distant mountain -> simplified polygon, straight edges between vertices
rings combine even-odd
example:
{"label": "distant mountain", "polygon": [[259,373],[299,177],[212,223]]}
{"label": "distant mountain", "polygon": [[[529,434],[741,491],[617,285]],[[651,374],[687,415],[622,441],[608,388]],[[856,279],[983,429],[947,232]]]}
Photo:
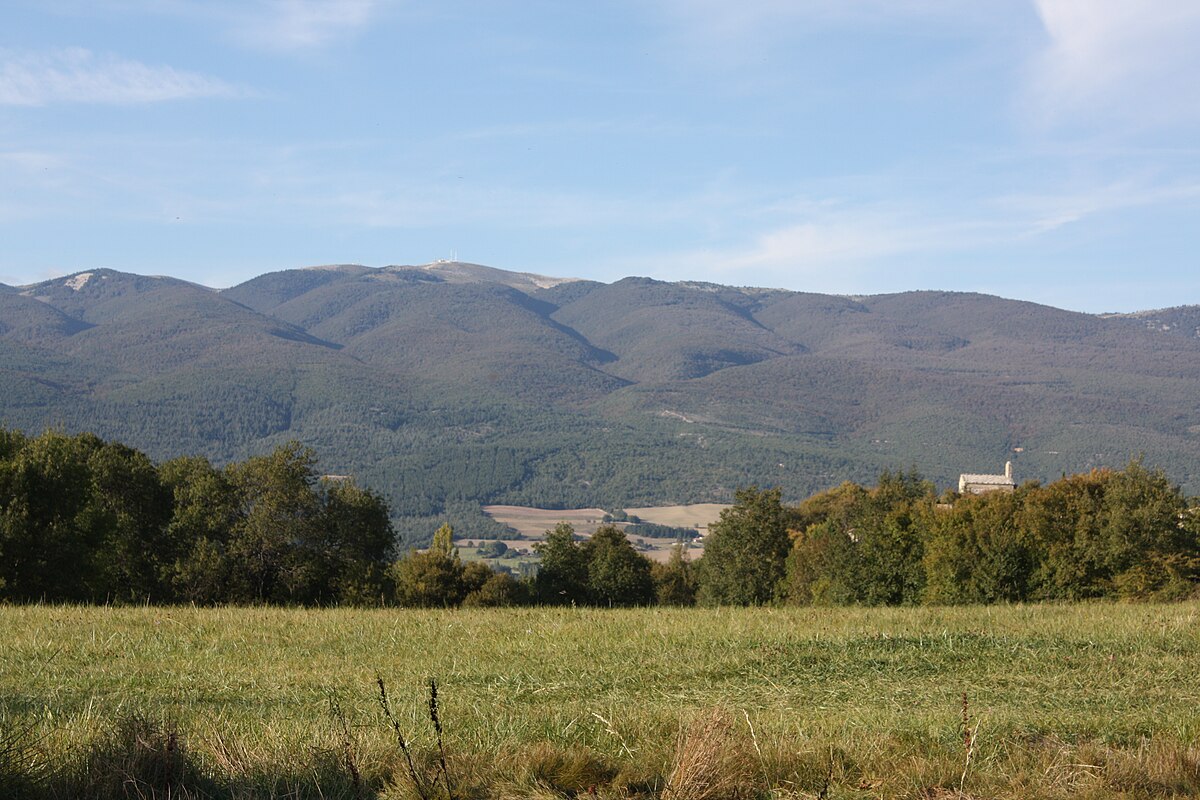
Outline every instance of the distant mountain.
{"label": "distant mountain", "polygon": [[220,461],[243,457],[294,438],[314,447],[328,472],[353,473],[388,496],[412,542],[421,540],[446,515],[471,531],[486,531],[480,503],[606,507],[727,500],[740,484],[781,485],[791,499],[846,479],[871,480],[881,469],[914,466],[946,487],[963,471],[989,471],[1013,459],[1019,479],[1045,479],[1142,455],[1195,493],[1200,485],[1200,306],[1100,317],[978,294],[934,292],[852,297],[629,278],[611,284],[509,272],[479,265],[442,262],[421,266],[334,266],[273,272],[220,292],[175,279],[97,270],[22,287],[0,287],[0,422],[31,430],[57,426],[120,438],[161,458],[200,452]]}
{"label": "distant mountain", "polygon": [[752,314],[762,301],[742,290],[696,284],[670,284],[643,278],[627,278],[609,286],[601,286],[576,299],[563,302],[553,317],[617,356],[608,370],[635,383],[694,379],[731,367],[748,365],[805,351],[805,345],[781,336],[761,324]]}
{"label": "distant mountain", "polygon": [[88,323],[72,316],[44,302],[17,293],[0,291],[0,334],[14,339],[30,343],[59,340],[69,337],[92,326]]}

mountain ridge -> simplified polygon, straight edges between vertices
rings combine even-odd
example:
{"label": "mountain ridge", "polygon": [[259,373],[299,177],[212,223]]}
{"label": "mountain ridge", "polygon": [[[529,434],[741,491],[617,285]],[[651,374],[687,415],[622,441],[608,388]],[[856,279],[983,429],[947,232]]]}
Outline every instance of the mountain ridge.
{"label": "mountain ridge", "polygon": [[51,425],[121,438],[159,458],[198,452],[222,462],[262,452],[292,437],[313,446],[330,472],[355,474],[390,498],[401,521],[422,538],[436,518],[449,516],[483,531],[478,503],[592,507],[727,500],[740,484],[780,485],[793,498],[847,479],[872,480],[880,469],[915,466],[946,486],[961,472],[984,471],[1015,459],[1019,477],[1047,479],[1144,455],[1193,492],[1200,487],[1200,306],[1096,316],[971,292],[919,291],[854,297],[633,277],[610,283],[509,272],[481,265],[436,262],[421,266],[336,265],[276,271],[219,291],[170,277],[93,270],[0,291],[0,376],[9,390],[0,402],[0,422],[33,431]]}
{"label": "mountain ridge", "polygon": [[[441,268],[478,268],[480,276],[489,273],[513,277],[513,283],[527,277],[551,282],[552,286],[539,288],[553,289],[568,284],[592,284],[598,286],[613,285],[586,278],[554,276],[510,270],[465,262],[438,260],[419,265],[403,265],[393,264],[377,267],[355,263],[324,264],[304,266],[266,272],[230,287],[213,287],[168,275],[146,275],[103,267],[87,269],[26,284],[0,284],[0,293],[22,293],[41,286],[64,282],[87,274],[108,273],[152,280],[167,280],[223,293],[269,276],[288,275],[301,272],[336,272],[347,271],[352,273],[418,271],[436,275]],[[636,280],[709,291],[733,291],[758,294],[805,295],[820,298],[833,298],[856,303],[877,298],[926,295],[976,297],[1025,304],[1070,314],[1105,319],[1136,319],[1171,312],[1200,312],[1200,303],[1122,312],[1111,311],[1094,313],[1070,310],[1035,301],[963,290],[918,289],[870,294],[820,293],[774,287],[729,285],[693,280],[668,281],[644,276],[627,276],[619,280]],[[474,282],[489,282],[485,278],[479,277]]]}

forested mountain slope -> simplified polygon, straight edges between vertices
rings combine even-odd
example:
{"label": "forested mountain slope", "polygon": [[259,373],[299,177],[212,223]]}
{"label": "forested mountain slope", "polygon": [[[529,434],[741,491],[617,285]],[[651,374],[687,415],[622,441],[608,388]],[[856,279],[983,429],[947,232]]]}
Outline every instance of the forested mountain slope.
{"label": "forested mountain slope", "polygon": [[443,262],[422,267],[335,266],[274,272],[220,292],[178,280],[98,270],[23,287],[0,287],[0,422],[35,432],[50,425],[120,438],[158,458],[198,452],[220,461],[262,453],[293,437],[316,448],[328,473],[352,472],[385,494],[413,538],[420,539],[443,514],[474,530],[488,525],[476,510],[480,502],[559,506],[615,506],[727,500],[740,484],[780,485],[792,500],[845,479],[871,480],[882,468],[915,466],[945,487],[962,471],[995,471],[1012,458],[1019,478],[1052,478],[1103,464],[1119,466],[1140,453],[1195,493],[1200,485],[1200,314],[1194,307],[1127,315],[1088,315],[972,293],[917,292],[856,298],[632,278],[606,285]]}
{"label": "forested mountain slope", "polygon": [[1200,338],[1200,305],[1189,305],[1157,310],[1145,311],[1128,314],[1118,314],[1104,315],[1109,319],[1123,320],[1131,324],[1138,325],[1153,331],[1167,333],[1192,339]]}

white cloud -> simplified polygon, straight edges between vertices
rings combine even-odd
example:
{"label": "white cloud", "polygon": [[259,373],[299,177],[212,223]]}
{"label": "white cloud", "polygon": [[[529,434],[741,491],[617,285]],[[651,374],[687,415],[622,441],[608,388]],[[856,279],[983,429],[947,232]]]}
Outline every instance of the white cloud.
{"label": "white cloud", "polygon": [[1068,123],[1079,114],[1119,120],[1136,128],[1200,120],[1200,83],[1195,79],[1200,68],[1200,3],[1175,0],[1033,0],[1048,39],[1047,46],[1033,61],[1030,77],[1030,101],[1043,120],[1052,123]]}
{"label": "white cloud", "polygon": [[927,248],[931,242],[930,232],[910,224],[901,224],[898,220],[875,214],[849,214],[827,219],[801,222],[770,231],[758,236],[752,246],[742,252],[727,256],[728,266],[735,268],[777,268],[792,265],[827,265],[834,263],[869,260]]}
{"label": "white cloud", "polygon": [[1017,15],[1010,0],[837,0],[742,0],[736,3],[725,0],[656,0],[650,7],[666,25],[668,48],[707,65],[720,67],[761,63],[765,50],[805,35],[823,34],[829,31],[899,29],[923,36],[935,31],[955,31],[974,30],[992,33]]}
{"label": "white cloud", "polygon": [[35,53],[0,50],[0,105],[21,106],[41,106],[58,103],[112,104],[125,105],[204,97],[238,96],[241,91],[225,82],[196,73],[178,70],[168,66],[153,66],[111,55],[98,55],[80,47]]}
{"label": "white cloud", "polygon": [[171,17],[216,29],[221,36],[240,45],[256,49],[282,52],[315,49],[354,35],[363,29],[377,16],[378,10],[398,0],[57,0],[55,6],[59,11],[81,15],[93,15],[97,13],[120,13],[132,19],[149,15]]}
{"label": "white cloud", "polygon": [[230,32],[233,39],[249,46],[275,50],[294,50],[320,47],[342,37],[354,34],[366,26],[377,6],[376,0],[269,0],[266,2],[247,7],[238,6],[230,16]]}
{"label": "white cloud", "polygon": [[1134,208],[1177,208],[1200,201],[1200,183],[1181,180],[1166,185],[1151,175],[1132,175],[1106,183],[1085,182],[1068,189],[984,197],[943,198],[935,204],[910,198],[912,202],[798,199],[775,203],[776,218],[742,240],[622,262],[622,268],[658,270],[662,277],[705,278],[723,283],[739,283],[751,274],[758,284],[841,293],[876,292],[889,288],[913,288],[913,280],[924,277],[943,289],[947,282],[965,286],[961,281],[937,272],[939,264],[995,259],[999,253],[1028,255],[1042,251],[1044,239],[1071,225],[1089,225],[1085,239],[1102,233],[1108,217]]}
{"label": "white cloud", "polygon": [[1014,213],[1024,220],[1026,235],[1039,235],[1085,220],[1093,216],[1130,209],[1162,205],[1176,207],[1200,200],[1200,182],[1159,183],[1151,178],[1130,177],[1100,185],[1092,185],[1073,191],[1003,196],[995,200],[996,207]]}
{"label": "white cloud", "polygon": [[[928,257],[960,251],[1013,236],[1016,227],[1011,221],[947,219],[886,204],[855,205],[832,201],[790,203],[808,210],[796,219],[765,228],[742,243],[654,256],[644,264],[665,277],[688,279],[702,278],[723,283],[742,283],[749,279],[756,284],[839,293],[881,290],[877,287],[897,283],[896,264],[907,259]],[[623,266],[639,268],[635,262]]]}

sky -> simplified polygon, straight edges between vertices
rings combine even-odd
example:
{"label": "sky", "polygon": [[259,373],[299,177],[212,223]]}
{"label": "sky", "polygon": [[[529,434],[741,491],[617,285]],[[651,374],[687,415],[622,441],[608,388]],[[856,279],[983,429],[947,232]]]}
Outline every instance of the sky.
{"label": "sky", "polygon": [[4,0],[0,5],[0,282],[17,286],[101,266],[228,287],[267,271],[330,263],[419,264],[450,258],[518,271],[610,281],[631,275],[844,294],[933,289],[984,292],[1089,312],[1124,311],[1200,303],[1200,5],[1192,0],[736,0]]}

